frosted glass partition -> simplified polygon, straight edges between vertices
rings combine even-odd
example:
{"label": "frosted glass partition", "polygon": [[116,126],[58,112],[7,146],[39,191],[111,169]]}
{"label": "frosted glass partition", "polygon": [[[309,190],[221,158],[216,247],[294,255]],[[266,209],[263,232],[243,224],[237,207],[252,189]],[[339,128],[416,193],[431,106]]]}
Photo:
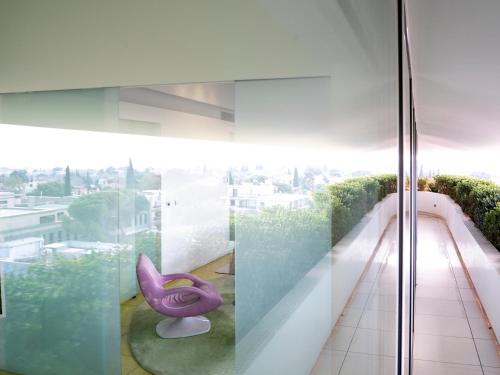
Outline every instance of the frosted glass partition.
{"label": "frosted glass partition", "polygon": [[[229,210],[227,199],[227,187],[226,170],[213,167],[208,167],[206,164],[183,169],[177,168],[163,170],[163,176],[164,208],[162,212],[162,222],[168,223],[162,232],[162,251],[164,255],[162,261],[162,269],[163,273],[188,272],[206,264],[230,252],[229,243]],[[216,152],[217,147],[213,145],[212,152]],[[191,146],[195,147],[197,142],[193,141]]]}

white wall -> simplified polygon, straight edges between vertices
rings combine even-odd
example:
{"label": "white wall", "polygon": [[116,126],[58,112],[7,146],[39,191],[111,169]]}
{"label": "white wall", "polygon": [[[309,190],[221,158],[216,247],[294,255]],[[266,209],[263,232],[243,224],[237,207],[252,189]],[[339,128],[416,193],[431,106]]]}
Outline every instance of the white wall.
{"label": "white wall", "polygon": [[500,283],[500,254],[493,246],[480,232],[469,218],[465,216],[460,208],[449,196],[442,194],[427,192],[418,192],[417,199],[419,211],[425,212],[440,216],[446,221],[460,253],[470,275],[481,302],[497,336],[500,335],[500,302],[498,290]]}

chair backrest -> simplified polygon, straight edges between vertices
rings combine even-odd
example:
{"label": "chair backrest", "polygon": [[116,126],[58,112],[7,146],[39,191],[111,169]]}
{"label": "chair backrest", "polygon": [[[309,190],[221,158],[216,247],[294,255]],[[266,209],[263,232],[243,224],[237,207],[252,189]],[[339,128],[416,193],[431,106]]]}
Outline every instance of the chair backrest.
{"label": "chair backrest", "polygon": [[161,297],[163,293],[162,277],[150,259],[145,255],[141,253],[138,258],[136,270],[139,286],[147,302],[155,309],[161,309]]}

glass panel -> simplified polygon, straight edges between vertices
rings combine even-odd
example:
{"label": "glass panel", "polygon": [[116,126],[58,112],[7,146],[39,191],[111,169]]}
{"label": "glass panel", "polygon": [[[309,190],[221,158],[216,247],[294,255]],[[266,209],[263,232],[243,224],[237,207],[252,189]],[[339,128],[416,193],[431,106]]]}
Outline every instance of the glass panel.
{"label": "glass panel", "polygon": [[120,374],[119,258],[123,248],[118,244],[118,191],[111,189],[103,193],[103,200],[94,196],[96,174],[95,164],[107,151],[109,143],[99,141],[99,134],[66,129],[50,129],[45,127],[87,129],[91,123],[94,128],[112,128],[116,124],[117,102],[116,90],[79,90],[75,92],[1,95],[0,157],[2,161],[0,187],[6,202],[0,208],[0,254],[2,305],[2,316],[0,320],[0,369],[24,374]]}
{"label": "glass panel", "polygon": [[[376,2],[317,2],[313,4],[262,2],[258,11],[274,22],[284,47],[273,52],[281,56],[302,56],[278,71],[266,64],[265,76],[250,71],[230,82],[134,87],[118,89],[7,95],[1,98],[1,122],[25,126],[2,125],[1,185],[6,234],[12,232],[13,210],[57,203],[61,212],[44,212],[33,226],[59,225],[54,232],[23,233],[19,239],[30,243],[11,243],[19,238],[1,238],[0,253],[3,259],[1,338],[0,363],[5,369],[27,373],[118,373],[121,343],[123,372],[142,367],[153,373],[226,374],[320,374],[326,372],[371,373],[373,369],[392,373],[395,366],[398,259],[396,213],[396,122],[397,118],[395,0]],[[141,294],[136,281],[135,265],[139,252],[149,256],[157,270],[175,279],[165,287],[186,287],[184,271],[210,282],[212,296],[222,295],[223,305],[205,309],[191,293],[155,303]],[[171,335],[172,316],[190,318],[185,308],[195,304],[211,323],[210,333],[169,340],[158,337]],[[25,311],[11,315],[13,286],[9,278],[26,276],[36,294],[22,290]],[[16,266],[18,258],[37,258],[34,264]],[[170,316],[161,307],[171,303],[179,310]],[[13,261],[6,248],[19,246]],[[57,271],[75,278],[62,280]],[[30,151],[22,153],[20,143]]]}

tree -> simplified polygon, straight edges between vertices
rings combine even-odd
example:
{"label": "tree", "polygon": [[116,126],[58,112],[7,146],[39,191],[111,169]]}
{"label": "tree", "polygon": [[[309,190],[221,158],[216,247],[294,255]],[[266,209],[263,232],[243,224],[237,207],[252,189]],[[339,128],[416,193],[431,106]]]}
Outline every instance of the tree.
{"label": "tree", "polygon": [[129,159],[129,165],[127,169],[126,178],[126,188],[129,189],[135,189],[136,187],[136,182],[135,173],[131,159]]}
{"label": "tree", "polygon": [[26,170],[16,170],[12,172],[7,176],[1,176],[0,181],[3,186],[3,190],[18,192],[23,190],[23,185],[29,181],[28,175]]}
{"label": "tree", "polygon": [[143,174],[138,178],[137,185],[140,190],[160,190],[161,188],[161,175],[149,172],[147,172]]}
{"label": "tree", "polygon": [[38,185],[36,189],[29,193],[28,195],[35,196],[44,196],[61,197],[65,195],[65,188],[64,184],[57,182],[48,182],[46,183],[42,183]]}
{"label": "tree", "polygon": [[300,182],[297,168],[294,168],[293,184],[292,184],[294,188],[298,188],[300,184]]}
{"label": "tree", "polygon": [[64,186],[64,196],[71,196],[72,194],[71,178],[69,166],[67,166],[65,171]]}
{"label": "tree", "polygon": [[124,228],[129,227],[133,223],[136,213],[149,210],[149,202],[143,195],[131,190],[108,190],[82,196],[75,201],[69,206],[68,211],[70,217],[65,219],[64,225],[66,230],[77,235],[79,239],[90,241],[118,242],[120,233]]}
{"label": "tree", "polygon": [[88,169],[86,172],[85,181],[86,187],[89,189],[91,187],[92,183],[92,181],[89,174],[89,173]]}
{"label": "tree", "polygon": [[234,179],[231,171],[228,171],[228,184],[230,185],[234,185]]}
{"label": "tree", "polygon": [[289,184],[280,182],[276,183],[275,184],[276,188],[278,193],[291,193],[293,192],[292,188]]}

